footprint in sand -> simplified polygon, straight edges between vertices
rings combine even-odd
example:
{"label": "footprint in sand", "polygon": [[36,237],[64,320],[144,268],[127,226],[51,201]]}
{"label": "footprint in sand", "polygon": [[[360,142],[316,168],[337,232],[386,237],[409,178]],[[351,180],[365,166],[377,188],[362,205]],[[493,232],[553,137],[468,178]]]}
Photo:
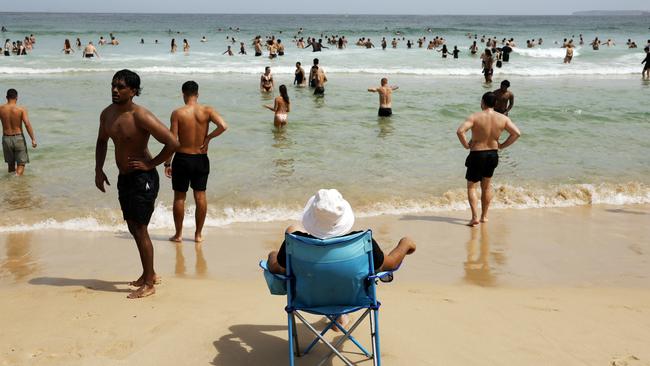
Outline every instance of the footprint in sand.
{"label": "footprint in sand", "polygon": [[609,365],[614,366],[646,366],[650,364],[646,363],[642,363],[639,358],[633,355],[628,355],[630,356],[620,357],[614,357]]}

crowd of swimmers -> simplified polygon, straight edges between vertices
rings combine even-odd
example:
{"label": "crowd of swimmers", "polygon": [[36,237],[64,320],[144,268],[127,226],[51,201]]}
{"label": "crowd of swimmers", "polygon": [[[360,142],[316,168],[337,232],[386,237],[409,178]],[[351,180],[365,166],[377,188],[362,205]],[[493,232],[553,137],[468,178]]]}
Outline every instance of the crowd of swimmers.
{"label": "crowd of swimmers", "polygon": [[[4,56],[9,56],[14,55],[19,56],[26,55],[31,52],[36,42],[36,37],[32,34],[29,36],[25,36],[23,40],[16,40],[12,41],[11,39],[7,38],[4,43],[3,52]],[[2,31],[6,33],[6,30]]]}

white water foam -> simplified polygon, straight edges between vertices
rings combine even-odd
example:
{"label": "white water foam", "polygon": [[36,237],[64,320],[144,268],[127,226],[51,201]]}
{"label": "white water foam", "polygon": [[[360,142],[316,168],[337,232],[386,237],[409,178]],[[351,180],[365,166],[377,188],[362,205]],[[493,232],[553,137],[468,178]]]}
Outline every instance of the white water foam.
{"label": "white water foam", "polygon": [[[514,64],[504,68],[495,70],[496,74],[538,77],[572,76],[593,75],[605,75],[610,76],[639,74],[638,66],[619,65],[603,66],[590,64],[576,65],[568,65],[524,67]],[[481,75],[481,70],[477,68],[354,68],[345,68],[331,67],[326,69],[328,74],[356,74],[391,75],[438,76],[474,76]],[[237,74],[257,75],[261,73],[260,67],[237,67],[233,66],[207,67],[185,67],[163,66],[133,68],[137,73],[154,74]],[[0,74],[11,75],[59,74],[74,73],[108,73],[116,71],[111,68],[50,68],[0,67]],[[295,69],[291,67],[275,67],[273,70],[274,74],[293,75]]]}
{"label": "white water foam", "polygon": [[[544,58],[563,59],[566,54],[566,49],[564,48],[514,48],[513,51],[515,53],[523,56],[535,58]],[[574,49],[574,57],[580,56],[580,47]]]}
{"label": "white water foam", "polygon": [[[495,185],[492,207],[499,209],[519,209],[568,207],[598,204],[617,205],[650,204],[650,187],[636,183],[617,185],[601,185],[585,184],[556,186],[550,189],[539,189],[501,185]],[[395,215],[418,214],[430,212],[446,212],[468,210],[465,189],[445,192],[442,196],[423,201],[407,201],[377,203],[366,207],[355,207],[355,216],[360,217],[371,217],[383,215]],[[227,207],[217,210],[211,208],[205,223],[205,227],[222,227],[235,223],[251,223],[299,220],[303,209],[296,207],[270,207],[244,208]],[[126,226],[120,219],[113,219],[107,223],[92,217],[85,217],[61,221],[50,218],[34,224],[23,224],[0,227],[0,233],[48,230],[62,230],[92,232],[119,232],[128,231]],[[174,225],[171,207],[158,203],[152,216],[149,228],[173,230]],[[186,210],[184,224],[186,228],[194,228],[194,206],[189,206]]]}

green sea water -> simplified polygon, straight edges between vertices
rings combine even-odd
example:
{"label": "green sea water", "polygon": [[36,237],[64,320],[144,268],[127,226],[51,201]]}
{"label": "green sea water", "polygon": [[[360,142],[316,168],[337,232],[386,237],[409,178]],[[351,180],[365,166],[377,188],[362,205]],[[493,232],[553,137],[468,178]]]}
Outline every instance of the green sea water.
{"label": "green sea water", "polygon": [[[510,80],[516,103],[510,116],[524,133],[520,140],[502,153],[495,179],[495,207],[525,208],[603,203],[650,203],[650,110],[648,106],[650,83],[640,80],[642,49],[627,49],[625,41],[632,37],[642,48],[647,38],[647,20],[640,17],[497,17],[316,16],[136,15],[0,14],[0,23],[9,29],[4,38],[17,39],[33,33],[38,41],[29,56],[0,58],[0,89],[17,88],[21,104],[28,107],[40,147],[31,151],[26,176],[18,178],[3,174],[0,178],[0,198],[5,214],[0,220],[0,230],[30,230],[53,227],[81,230],[113,230],[123,227],[116,193],[117,173],[110,152],[106,167],[112,185],[104,195],[94,187],[94,150],[100,111],[110,104],[110,82],[114,71],[127,67],[140,73],[144,93],[135,101],[151,110],[166,125],[172,110],[182,104],[180,85],[188,79],[200,83],[200,101],[215,106],[231,127],[211,144],[209,154],[212,170],[208,187],[209,213],[207,225],[216,226],[238,221],[264,221],[298,217],[304,201],[319,188],[338,188],[351,203],[358,215],[465,209],[464,150],[455,136],[456,127],[470,114],[480,109],[480,95],[496,88],[502,79]],[[267,65],[271,66],[277,83],[291,85],[294,62],[310,65],[314,53],[296,48],[291,41],[300,26],[305,28],[302,36],[345,35],[351,41],[346,50],[327,50],[317,55],[329,77],[325,98],[315,98],[309,88],[288,88],[293,107],[286,130],[279,132],[273,129],[273,114],[261,106],[272,102],[272,97],[258,93],[259,76]],[[528,38],[544,38],[543,47],[516,50],[505,67],[496,71],[493,86],[482,83],[479,60],[466,52],[472,40],[465,33],[514,38],[521,47]],[[439,53],[416,48],[407,50],[403,41],[397,50],[361,49],[352,44],[360,37],[371,37],[377,46],[381,37],[396,38],[398,32],[408,39],[443,37],[463,51],[459,60],[442,59]],[[248,56],[222,57],[227,35],[247,43],[255,34],[284,36],[286,55],[278,60]],[[112,31],[122,44],[99,47],[100,59],[82,60],[79,54],[67,56],[60,53],[64,38],[96,41]],[[572,64],[562,65],[563,51],[554,42],[583,33],[585,40],[614,38],[618,45],[595,52],[585,47],[578,48]],[[393,118],[377,118],[377,95],[366,92],[384,76],[401,88],[394,93]],[[152,227],[171,227],[171,183],[161,174],[162,185]],[[193,46],[188,54],[168,52],[170,38],[185,39]],[[157,152],[161,145],[153,142],[150,150]],[[198,42],[205,34],[209,42]]]}

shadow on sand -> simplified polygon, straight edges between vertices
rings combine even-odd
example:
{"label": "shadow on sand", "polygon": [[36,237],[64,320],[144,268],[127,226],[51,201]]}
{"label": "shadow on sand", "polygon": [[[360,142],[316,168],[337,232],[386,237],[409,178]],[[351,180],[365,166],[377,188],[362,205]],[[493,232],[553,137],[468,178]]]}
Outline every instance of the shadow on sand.
{"label": "shadow on sand", "polygon": [[465,226],[470,221],[451,217],[435,216],[425,216],[409,215],[405,215],[399,219],[401,220],[410,221],[425,221],[440,222],[457,225]]}
{"label": "shadow on sand", "polygon": [[[285,366],[289,364],[288,355],[287,326],[271,325],[257,325],[248,324],[244,325],[234,325],[229,328],[230,333],[223,336],[213,344],[218,354],[210,364],[217,366],[245,366],[254,365],[277,366]],[[316,365],[327,353],[326,347],[321,344],[315,347],[309,355],[295,358],[296,365]],[[297,326],[299,336],[301,351],[310,343],[313,337],[305,325],[299,324]],[[335,363],[342,364],[339,360],[333,362],[334,356],[325,362],[323,366],[331,366]],[[357,353],[353,352],[342,352],[348,357],[358,358]],[[373,362],[366,359],[352,363],[359,365]],[[316,322],[314,326],[323,326],[325,322]],[[341,336],[336,336],[334,342]]]}
{"label": "shadow on sand", "polygon": [[650,213],[649,212],[637,211],[626,209],[606,209],[607,212],[614,213],[619,213],[637,215],[650,215]]}
{"label": "shadow on sand", "polygon": [[127,285],[129,282],[112,282],[94,279],[75,279],[51,277],[37,277],[28,281],[29,284],[36,285],[58,286],[63,287],[69,286],[74,287],[83,287],[90,290],[98,291],[113,292],[129,293],[133,290],[117,288],[117,285]]}

